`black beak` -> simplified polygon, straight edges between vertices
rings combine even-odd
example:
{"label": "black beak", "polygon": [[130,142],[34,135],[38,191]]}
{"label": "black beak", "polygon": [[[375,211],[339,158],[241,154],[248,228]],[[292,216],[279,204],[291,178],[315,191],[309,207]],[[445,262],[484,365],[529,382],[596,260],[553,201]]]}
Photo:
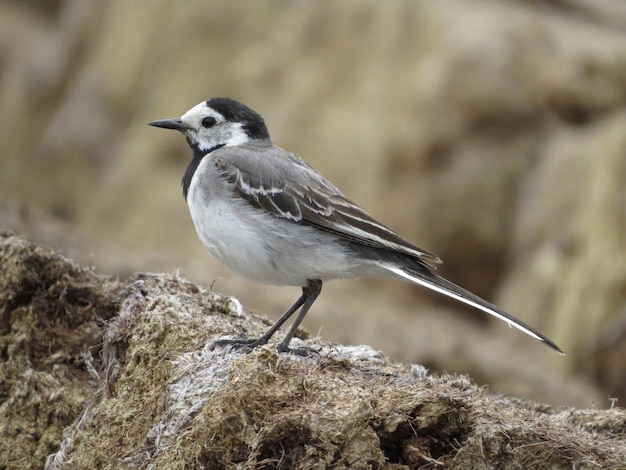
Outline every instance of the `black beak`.
{"label": "black beak", "polygon": [[169,119],[154,121],[149,123],[149,125],[162,128],[168,129],[172,129],[177,130],[183,132],[189,128],[186,124],[184,124],[180,118],[172,118],[174,119]]}

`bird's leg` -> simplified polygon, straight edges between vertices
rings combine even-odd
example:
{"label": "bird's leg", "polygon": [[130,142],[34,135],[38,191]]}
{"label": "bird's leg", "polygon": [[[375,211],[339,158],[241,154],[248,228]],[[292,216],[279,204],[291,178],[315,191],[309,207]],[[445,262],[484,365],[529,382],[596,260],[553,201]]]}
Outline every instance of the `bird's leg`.
{"label": "bird's leg", "polygon": [[[298,327],[308,312],[308,311],[320,293],[322,288],[322,280],[307,280],[307,287],[303,287],[303,296],[299,299],[300,301],[304,297],[302,308],[289,330],[281,342],[277,346],[278,352],[284,352],[291,351],[289,344],[296,332]],[[298,354],[308,355],[308,353],[299,349],[292,351]]]}
{"label": "bird's leg", "polygon": [[[288,308],[274,324],[262,335],[256,339],[223,339],[215,341],[211,346],[211,349],[229,345],[235,348],[239,348],[252,349],[256,347],[267,343],[276,332],[300,307],[304,305],[294,324],[295,328],[292,326],[284,340],[279,345],[279,351],[289,350],[286,347],[295,333],[297,327],[304,317],[315,299],[319,294],[321,290],[322,281],[308,281],[306,286],[302,287],[302,294],[294,304]],[[285,349],[281,349],[284,342],[285,344]]]}

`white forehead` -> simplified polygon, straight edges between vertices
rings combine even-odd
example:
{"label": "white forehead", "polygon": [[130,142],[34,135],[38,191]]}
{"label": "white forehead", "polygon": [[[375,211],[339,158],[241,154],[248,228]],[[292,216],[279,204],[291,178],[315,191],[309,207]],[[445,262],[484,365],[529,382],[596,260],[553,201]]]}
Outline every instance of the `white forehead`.
{"label": "white forehead", "polygon": [[181,116],[181,120],[195,127],[199,127],[200,123],[205,117],[210,116],[214,117],[219,123],[225,121],[224,117],[220,113],[216,111],[211,107],[207,106],[206,102],[202,102],[197,105],[193,107]]}
{"label": "white forehead", "polygon": [[234,146],[244,144],[250,140],[242,123],[228,123],[228,125],[211,126],[206,129],[202,124],[202,120],[210,116],[214,118],[218,123],[225,123],[226,120],[223,115],[207,105],[205,101],[188,110],[180,119],[188,125],[185,134],[189,142],[195,143],[200,150],[209,150],[224,146]]}

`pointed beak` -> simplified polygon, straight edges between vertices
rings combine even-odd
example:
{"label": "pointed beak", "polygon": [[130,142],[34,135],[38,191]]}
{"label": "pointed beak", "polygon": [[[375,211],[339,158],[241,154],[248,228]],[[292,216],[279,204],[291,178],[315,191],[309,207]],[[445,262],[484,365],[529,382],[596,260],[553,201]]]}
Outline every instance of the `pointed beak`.
{"label": "pointed beak", "polygon": [[168,129],[172,129],[177,130],[183,132],[190,128],[179,118],[174,118],[172,119],[167,119],[150,122],[149,125],[162,128]]}

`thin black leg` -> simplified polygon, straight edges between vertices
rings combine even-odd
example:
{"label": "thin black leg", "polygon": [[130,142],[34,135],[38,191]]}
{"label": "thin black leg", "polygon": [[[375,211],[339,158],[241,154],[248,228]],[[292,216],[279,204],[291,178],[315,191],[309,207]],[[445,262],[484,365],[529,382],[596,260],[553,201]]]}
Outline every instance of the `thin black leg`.
{"label": "thin black leg", "polygon": [[256,339],[224,339],[215,341],[211,346],[211,349],[218,347],[229,345],[236,348],[241,348],[252,349],[256,347],[267,343],[280,327],[302,306],[302,309],[286,336],[278,346],[279,351],[283,352],[289,350],[288,345],[295,334],[298,326],[321,291],[322,283],[320,280],[308,280],[307,285],[302,288],[302,294],[294,304],[285,311],[277,321],[262,335]]}
{"label": "thin black leg", "polygon": [[277,348],[279,352],[289,351],[289,344],[296,332],[298,327],[303,320],[312,305],[321,292],[322,284],[322,280],[309,280],[307,283],[307,287],[303,288],[303,296],[306,296],[303,302],[302,308],[283,340],[278,344]]}

